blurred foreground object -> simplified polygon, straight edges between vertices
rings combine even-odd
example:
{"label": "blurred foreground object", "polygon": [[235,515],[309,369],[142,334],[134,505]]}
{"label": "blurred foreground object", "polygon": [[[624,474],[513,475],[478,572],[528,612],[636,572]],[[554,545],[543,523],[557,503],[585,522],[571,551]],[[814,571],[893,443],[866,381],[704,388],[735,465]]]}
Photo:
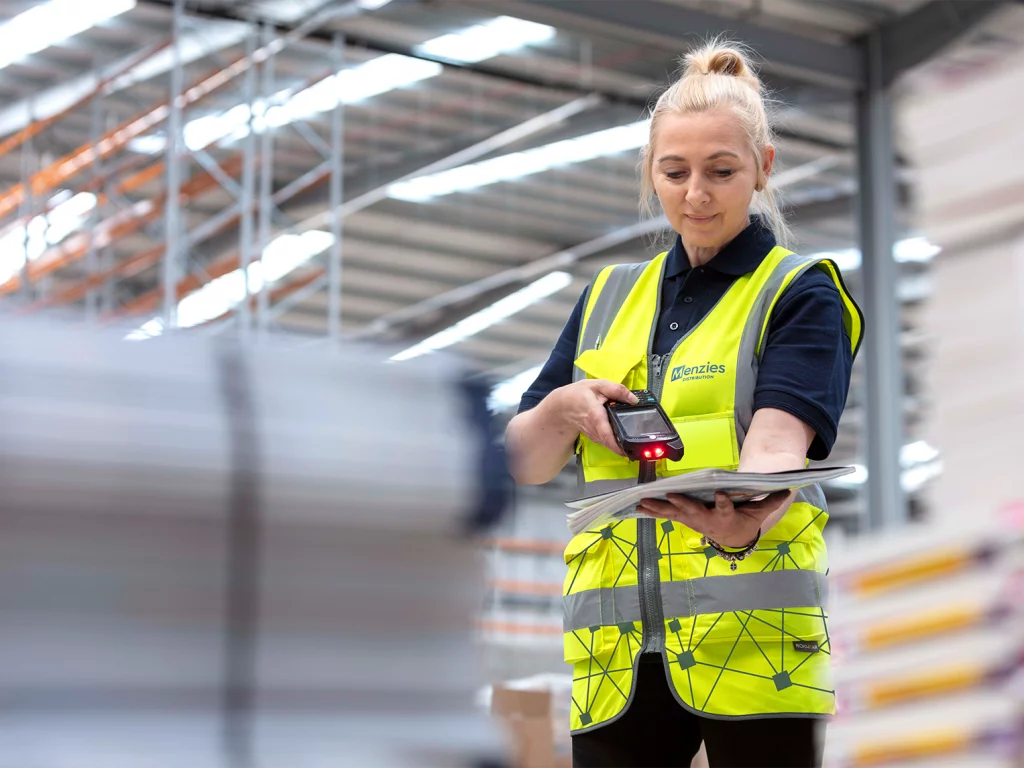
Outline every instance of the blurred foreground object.
{"label": "blurred foreground object", "polygon": [[977,766],[1007,768],[1021,765],[1024,730],[1024,691],[1020,665],[1024,656],[1024,531],[1019,525],[980,523],[975,516],[970,524],[917,526],[859,540],[833,558],[831,578],[834,593],[830,645],[833,656],[839,713],[827,733],[826,765],[847,768],[863,766]]}
{"label": "blurred foreground object", "polygon": [[365,347],[310,351],[243,347],[223,339],[176,335],[140,344],[68,328],[7,325],[0,341],[0,760],[1,768],[196,768],[430,765],[470,765],[493,753],[493,727],[472,707],[477,678],[471,630],[482,587],[480,561],[463,535],[472,520],[500,514],[502,478],[484,477],[486,437],[461,372],[437,355],[400,365],[380,362],[385,354]]}

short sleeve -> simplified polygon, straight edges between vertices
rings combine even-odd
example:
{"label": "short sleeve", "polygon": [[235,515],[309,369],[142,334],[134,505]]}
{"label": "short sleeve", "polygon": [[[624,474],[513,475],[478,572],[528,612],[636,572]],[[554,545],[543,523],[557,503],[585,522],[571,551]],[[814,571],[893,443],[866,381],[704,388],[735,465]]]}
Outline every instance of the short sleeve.
{"label": "short sleeve", "polygon": [[562,331],[562,332],[537,378],[522,396],[518,412],[523,412],[536,406],[555,389],[572,383],[578,338],[583,316],[587,292],[585,290],[581,295]]}
{"label": "short sleeve", "polygon": [[754,409],[777,408],[798,417],[815,431],[815,436],[807,456],[815,461],[827,458],[836,440],[838,424],[846,403],[852,373],[853,355],[851,341],[845,329],[843,299],[829,276],[820,269],[812,268],[798,278],[782,296],[774,309],[769,326],[754,396]]}

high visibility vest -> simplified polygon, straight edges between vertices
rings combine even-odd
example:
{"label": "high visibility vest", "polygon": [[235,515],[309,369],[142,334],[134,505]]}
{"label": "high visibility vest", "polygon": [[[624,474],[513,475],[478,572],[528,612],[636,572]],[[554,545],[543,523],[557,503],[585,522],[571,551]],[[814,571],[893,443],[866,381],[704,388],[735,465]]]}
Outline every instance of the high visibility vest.
{"label": "high visibility vest", "polygon": [[[827,555],[822,533],[828,514],[820,487],[803,488],[780,522],[761,537],[757,551],[738,564],[736,572],[710,546],[701,545],[701,534],[677,522],[632,518],[579,534],[570,541],[563,556],[568,567],[563,593],[565,660],[573,665],[571,728],[575,734],[616,720],[631,702],[640,652],[659,652],[676,698],[683,707],[705,717],[825,716],[834,712],[835,698],[830,679],[827,616]],[[810,268],[822,268],[834,281],[844,301],[844,325],[855,355],[861,339],[863,318],[832,261],[802,257],[776,246],[756,270],[737,279],[706,317],[666,355],[652,355],[666,253],[646,263],[606,267],[598,273],[589,291],[579,337],[575,376],[618,381],[635,390],[647,388],[657,395],[685,444],[685,455],[680,462],[657,461],[657,475],[666,476],[711,467],[736,470],[743,441],[753,417],[753,399],[762,348],[773,307],[793,280]],[[576,450],[584,496],[636,484],[638,465],[581,436]]]}

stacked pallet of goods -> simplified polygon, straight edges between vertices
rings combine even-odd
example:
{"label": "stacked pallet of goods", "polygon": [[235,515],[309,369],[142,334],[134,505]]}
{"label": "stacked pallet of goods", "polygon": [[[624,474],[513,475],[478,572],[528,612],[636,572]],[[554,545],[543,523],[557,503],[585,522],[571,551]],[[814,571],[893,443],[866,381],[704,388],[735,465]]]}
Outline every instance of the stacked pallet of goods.
{"label": "stacked pallet of goods", "polygon": [[827,731],[826,764],[830,766],[961,766],[1001,768],[1021,765],[1022,700],[1021,665],[1024,654],[1024,528],[1007,518],[988,525],[962,525],[954,528],[922,527],[861,539],[833,556],[830,651],[833,655],[839,714]]}

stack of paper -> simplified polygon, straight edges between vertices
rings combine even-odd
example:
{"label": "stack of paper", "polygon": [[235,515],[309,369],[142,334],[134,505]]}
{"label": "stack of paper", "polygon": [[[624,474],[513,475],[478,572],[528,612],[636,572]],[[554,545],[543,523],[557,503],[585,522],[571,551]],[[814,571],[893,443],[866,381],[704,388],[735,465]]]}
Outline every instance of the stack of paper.
{"label": "stack of paper", "polygon": [[593,497],[567,502],[567,506],[578,510],[567,515],[568,525],[573,534],[619,520],[645,516],[636,512],[635,505],[643,498],[665,499],[667,494],[682,494],[706,504],[714,502],[716,492],[724,492],[736,503],[752,500],[773,492],[797,489],[853,473],[854,467],[834,467],[767,473],[741,472],[728,470],[708,469],[674,476]]}

